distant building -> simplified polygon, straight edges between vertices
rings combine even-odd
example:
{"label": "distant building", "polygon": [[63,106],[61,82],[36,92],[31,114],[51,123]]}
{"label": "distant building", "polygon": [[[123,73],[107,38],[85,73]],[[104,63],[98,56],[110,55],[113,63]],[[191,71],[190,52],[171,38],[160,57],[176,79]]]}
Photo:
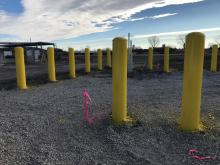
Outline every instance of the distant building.
{"label": "distant building", "polygon": [[0,64],[4,64],[15,63],[15,50],[14,52],[15,47],[23,47],[24,49],[25,63],[30,64],[38,63],[43,62],[44,59],[46,59],[46,50],[43,49],[43,46],[53,46],[54,48],[55,44],[54,43],[40,42],[0,42]]}

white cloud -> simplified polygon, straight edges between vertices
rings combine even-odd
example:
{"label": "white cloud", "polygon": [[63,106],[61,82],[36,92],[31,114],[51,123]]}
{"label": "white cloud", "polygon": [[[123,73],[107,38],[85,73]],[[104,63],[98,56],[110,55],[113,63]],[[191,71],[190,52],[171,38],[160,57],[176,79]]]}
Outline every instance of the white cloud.
{"label": "white cloud", "polygon": [[220,34],[220,27],[215,27],[217,28],[210,28],[200,29],[196,29],[181,31],[176,31],[160,33],[157,33],[145,35],[139,35],[133,36],[133,40],[137,43],[144,48],[146,48],[151,45],[148,45],[147,40],[148,37],[157,36],[160,38],[161,42],[161,44],[166,44],[171,45],[175,47],[179,47],[181,45],[178,45],[177,40],[178,36],[182,35],[184,36],[188,34],[188,33],[195,32],[201,32],[205,34],[206,38],[206,47],[209,47],[209,43],[214,42],[214,40],[216,36],[216,34]]}
{"label": "white cloud", "polygon": [[[218,26],[217,28],[197,29],[182,31],[175,31],[171,32],[159,33],[144,35],[138,35],[132,36],[133,43],[138,46],[140,46],[143,48],[147,48],[150,46],[147,41],[147,38],[155,35],[159,37],[161,42],[161,45],[164,44],[172,45],[174,47],[182,47],[177,43],[177,39],[179,35],[183,35],[184,36],[191,32],[203,32],[206,36],[206,47],[208,47],[210,42],[215,42],[217,33],[220,34],[220,29]],[[66,49],[71,46],[74,45],[74,48],[79,50],[87,46],[88,45],[94,49],[103,48],[103,49],[110,46],[112,43],[112,38],[102,38],[98,39],[90,39],[82,41],[69,41],[63,42],[65,41],[59,42],[59,46]]]}
{"label": "white cloud", "polygon": [[16,37],[16,39],[27,40],[31,37],[33,41],[41,40],[46,41],[62,39],[76,37],[81,35],[110,30],[114,28],[112,23],[117,23],[125,21],[137,21],[145,18],[131,18],[131,16],[141,11],[155,7],[163,7],[169,5],[191,3],[198,2],[204,0],[140,0],[136,1],[126,0],[85,0],[81,1],[77,0],[67,0],[63,1],[59,0],[22,0],[22,4],[24,8],[24,12],[18,16],[14,16],[7,13],[3,11],[0,11],[0,34],[9,34]]}
{"label": "white cloud", "polygon": [[164,14],[163,14],[152,16],[149,18],[156,19],[157,19],[165,17],[177,15],[177,13],[166,13]]}
{"label": "white cloud", "polygon": [[169,36],[176,35],[174,36],[179,35],[185,35],[192,32],[209,32],[220,31],[220,27],[218,27],[214,28],[200,29],[195,29],[183,31],[166,32],[162,33],[158,33],[143,35],[137,35],[133,37],[137,39],[140,38],[138,39],[142,38],[146,38],[154,36],[159,36],[157,37],[165,36]]}
{"label": "white cloud", "polygon": [[127,18],[122,18],[116,17],[118,18],[113,18],[107,21],[104,21],[103,25],[108,25],[110,26],[111,24],[118,23],[126,21],[134,22],[135,21],[140,21],[146,19],[156,19],[172,16],[179,14],[177,13],[163,13],[165,14],[161,14],[153,16],[147,17],[149,16],[144,17],[134,18],[129,17]]}

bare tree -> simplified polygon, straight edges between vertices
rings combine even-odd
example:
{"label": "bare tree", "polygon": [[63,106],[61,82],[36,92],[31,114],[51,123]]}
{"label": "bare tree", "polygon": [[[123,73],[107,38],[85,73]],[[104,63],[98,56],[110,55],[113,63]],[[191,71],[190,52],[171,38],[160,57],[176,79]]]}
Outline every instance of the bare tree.
{"label": "bare tree", "polygon": [[210,48],[216,43],[210,42],[208,45]]}
{"label": "bare tree", "polygon": [[215,45],[216,43],[219,47],[220,45],[220,36],[217,36],[215,39]]}
{"label": "bare tree", "polygon": [[87,45],[84,47],[90,49],[90,47],[91,46]]}
{"label": "bare tree", "polygon": [[185,48],[185,35],[179,35],[177,38],[177,42],[180,46],[181,45],[182,48]]}
{"label": "bare tree", "polygon": [[149,37],[148,40],[149,44],[154,48],[158,46],[160,42],[160,41],[159,37],[155,36],[151,36],[153,37]]}
{"label": "bare tree", "polygon": [[210,47],[214,46],[212,45],[216,45],[220,46],[220,36],[215,36],[217,37],[214,37],[210,43],[207,45]]}

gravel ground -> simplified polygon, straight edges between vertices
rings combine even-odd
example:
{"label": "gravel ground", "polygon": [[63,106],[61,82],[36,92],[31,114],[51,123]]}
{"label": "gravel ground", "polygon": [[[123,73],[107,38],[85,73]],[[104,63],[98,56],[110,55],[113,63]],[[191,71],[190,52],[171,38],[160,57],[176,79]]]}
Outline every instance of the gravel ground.
{"label": "gravel ground", "polygon": [[[29,90],[23,91],[14,89],[0,91],[0,165],[8,164],[11,165],[27,164],[34,165],[43,164],[47,165],[98,164],[165,164],[169,165],[174,164],[178,165],[185,164],[220,164],[220,89],[220,73],[211,73],[206,71],[204,74],[204,79],[202,105],[202,118],[207,128],[206,131],[198,133],[186,133],[179,131],[177,121],[180,114],[181,107],[182,73],[178,72],[169,75],[165,74],[144,74],[134,76],[128,80],[128,112],[139,121],[133,127],[127,126],[116,127],[111,124],[110,116],[111,108],[111,75],[107,74],[95,73],[88,75],[79,76],[74,80],[63,80],[56,83],[52,83],[36,86],[32,86]],[[83,99],[82,92],[85,88],[89,91],[91,96],[95,103],[92,104],[92,114],[96,119],[94,124],[90,126],[83,122]],[[201,155],[217,156],[215,160],[209,160],[201,161],[188,157],[188,151],[193,148],[198,149]]]}

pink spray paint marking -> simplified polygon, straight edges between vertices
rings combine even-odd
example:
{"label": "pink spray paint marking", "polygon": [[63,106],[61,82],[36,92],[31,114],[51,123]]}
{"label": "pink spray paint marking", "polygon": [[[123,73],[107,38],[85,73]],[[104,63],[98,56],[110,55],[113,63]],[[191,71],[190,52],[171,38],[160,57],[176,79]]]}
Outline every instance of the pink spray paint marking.
{"label": "pink spray paint marking", "polygon": [[198,160],[206,160],[210,159],[214,160],[215,158],[216,157],[206,156],[202,156],[194,155],[194,153],[198,153],[198,150],[194,149],[190,149],[188,153],[188,155],[192,157],[193,158],[197,159]]}
{"label": "pink spray paint marking", "polygon": [[86,89],[83,91],[84,101],[84,105],[85,109],[84,114],[84,121],[88,123],[90,125],[92,125],[94,122],[94,118],[89,115],[89,102],[91,102],[91,99],[89,94],[87,90]]}

